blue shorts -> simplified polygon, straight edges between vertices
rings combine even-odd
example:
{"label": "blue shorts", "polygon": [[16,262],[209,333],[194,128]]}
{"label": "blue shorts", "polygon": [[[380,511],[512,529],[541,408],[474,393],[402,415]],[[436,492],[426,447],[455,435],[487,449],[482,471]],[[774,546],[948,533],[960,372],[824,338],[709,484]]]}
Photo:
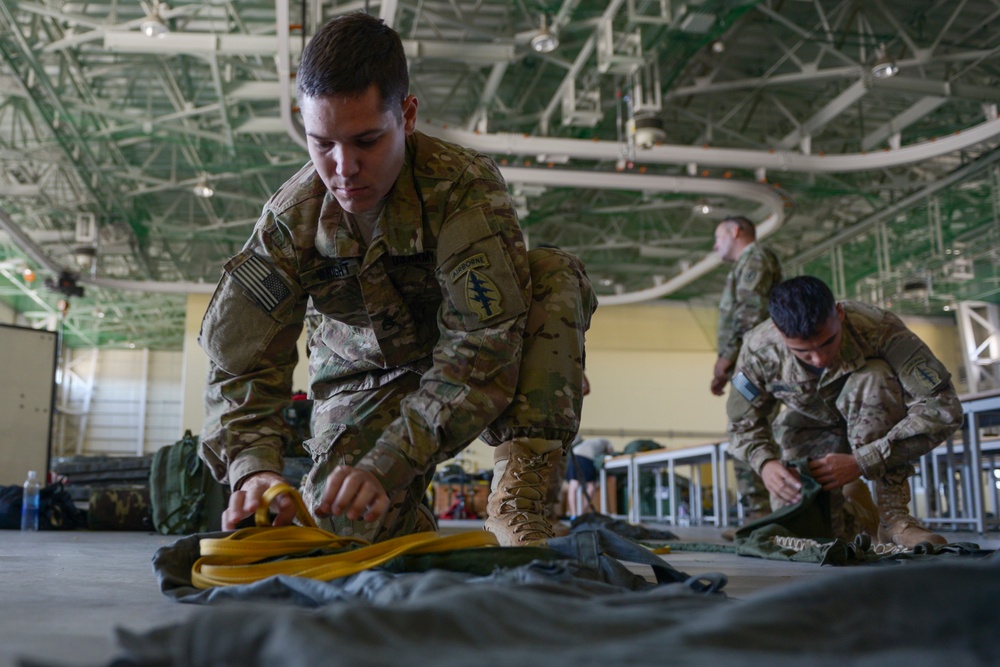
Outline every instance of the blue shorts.
{"label": "blue shorts", "polygon": [[575,479],[584,482],[593,482],[597,480],[598,476],[596,467],[593,460],[579,455],[573,455],[569,460],[567,468],[566,479],[571,480]]}

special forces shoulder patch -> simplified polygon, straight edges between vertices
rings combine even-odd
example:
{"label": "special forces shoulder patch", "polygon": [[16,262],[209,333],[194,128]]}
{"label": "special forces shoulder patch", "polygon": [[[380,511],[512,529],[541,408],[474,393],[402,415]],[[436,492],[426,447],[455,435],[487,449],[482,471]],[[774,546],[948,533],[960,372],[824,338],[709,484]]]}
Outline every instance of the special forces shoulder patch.
{"label": "special forces shoulder patch", "polygon": [[738,372],[732,379],[732,385],[747,401],[752,402],[759,396],[760,390],[747,378],[743,372]]}
{"label": "special forces shoulder patch", "polygon": [[940,385],[943,379],[939,370],[922,355],[917,355],[906,363],[902,369],[901,380],[906,388],[916,395],[929,394]]}
{"label": "special forces shoulder patch", "polygon": [[744,271],[741,277],[741,283],[742,287],[752,289],[756,288],[762,277],[762,273],[755,268],[751,267]]}
{"label": "special forces shoulder patch", "polygon": [[246,260],[231,270],[230,276],[247,291],[250,296],[268,313],[273,312],[284,300],[290,296],[291,292],[273,268],[258,256],[251,254]]}
{"label": "special forces shoulder patch", "polygon": [[470,312],[474,313],[481,322],[503,314],[504,310],[500,291],[483,270],[490,266],[489,261],[485,254],[481,253],[465,259],[456,266],[449,274],[451,282],[457,284],[464,279],[464,292],[466,304]]}

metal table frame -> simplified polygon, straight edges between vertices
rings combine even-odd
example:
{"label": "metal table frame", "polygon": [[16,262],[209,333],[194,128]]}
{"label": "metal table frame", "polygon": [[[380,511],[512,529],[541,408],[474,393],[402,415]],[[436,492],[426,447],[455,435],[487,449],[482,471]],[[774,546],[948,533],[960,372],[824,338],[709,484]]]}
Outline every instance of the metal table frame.
{"label": "metal table frame", "polygon": [[[665,521],[678,526],[678,489],[676,467],[687,465],[690,471],[690,520],[693,524],[710,523],[722,527],[728,525],[728,509],[726,488],[727,480],[725,461],[726,443],[713,443],[690,447],[656,450],[605,458],[600,472],[601,488],[601,511],[607,514],[607,475],[609,470],[626,470],[627,506],[625,517],[630,523],[637,524],[642,521],[640,498],[640,471],[652,467],[656,476],[656,515],[648,517],[661,522]],[[706,517],[701,498],[701,477],[697,469],[706,464],[711,465],[710,482],[712,488],[713,514]],[[669,516],[664,516],[661,501],[665,490],[671,501]],[[667,470],[667,483],[664,488],[663,471]]]}
{"label": "metal table frame", "polygon": [[[917,512],[917,494],[913,494],[913,513],[929,525],[947,526],[957,530],[964,527],[982,534],[990,527],[1000,526],[1000,491],[991,473],[998,468],[996,458],[1000,451],[1000,439],[983,442],[981,434],[983,417],[989,415],[1000,418],[1000,390],[993,392],[967,396],[961,399],[965,421],[962,440],[949,439],[914,463],[924,482],[924,512]],[[697,446],[657,450],[605,458],[600,473],[601,490],[600,499],[601,512],[608,513],[607,471],[625,471],[628,504],[624,517],[631,523],[641,523],[639,472],[643,469],[653,468],[656,474],[656,515],[648,517],[678,525],[676,466],[687,465],[691,471],[691,523],[708,522],[720,527],[728,526],[728,441]],[[705,518],[701,500],[701,476],[696,473],[696,466],[711,464],[714,514]],[[989,476],[992,517],[986,517],[986,490],[983,483],[984,472]],[[661,503],[664,493],[671,499],[669,516],[664,516]],[[743,519],[738,489],[736,503],[738,518]],[[663,470],[667,472],[666,487],[663,482]],[[935,506],[930,505],[932,494],[935,498]]]}
{"label": "metal table frame", "polygon": [[[952,452],[951,440],[935,449],[933,455],[945,447],[947,469],[946,484],[949,502],[949,517],[934,517],[929,522],[951,524],[957,528],[960,523],[971,523],[979,534],[985,533],[988,525],[993,526],[998,525],[996,480],[990,479],[992,490],[991,496],[994,502],[994,516],[987,519],[985,512],[985,490],[983,484],[984,464],[993,471],[995,443],[987,444],[988,456],[984,459],[984,447],[981,436],[984,417],[991,413],[996,417],[1000,417],[1000,391],[962,397],[962,407],[965,418],[963,429],[963,446],[958,456]],[[960,487],[965,500],[962,513],[967,516],[957,516]],[[962,487],[956,485],[954,471],[958,471]],[[932,464],[938,464],[936,455],[932,460]]]}

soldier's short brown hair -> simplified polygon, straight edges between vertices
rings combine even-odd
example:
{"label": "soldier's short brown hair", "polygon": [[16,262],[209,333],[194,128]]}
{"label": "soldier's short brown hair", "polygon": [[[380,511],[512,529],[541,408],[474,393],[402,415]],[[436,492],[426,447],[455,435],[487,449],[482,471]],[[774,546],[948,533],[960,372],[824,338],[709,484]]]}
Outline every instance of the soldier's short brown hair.
{"label": "soldier's short brown hair", "polygon": [[723,220],[722,223],[732,223],[736,225],[741,235],[744,235],[753,240],[756,240],[756,232],[755,225],[747,218],[743,216],[731,216]]}
{"label": "soldier's short brown hair", "polygon": [[383,109],[401,111],[401,104],[409,92],[408,70],[404,49],[399,35],[382,20],[362,12],[356,12],[331,19],[313,36],[303,51],[296,75],[298,97],[318,98],[339,95],[361,95],[373,84],[377,86],[381,96]]}

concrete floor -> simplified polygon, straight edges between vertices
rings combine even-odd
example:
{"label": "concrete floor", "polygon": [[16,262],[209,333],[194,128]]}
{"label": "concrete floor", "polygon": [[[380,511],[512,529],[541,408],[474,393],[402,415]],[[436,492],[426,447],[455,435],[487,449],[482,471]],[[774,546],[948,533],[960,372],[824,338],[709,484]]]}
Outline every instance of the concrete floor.
{"label": "concrete floor", "polygon": [[[0,667],[14,667],[20,658],[30,657],[41,662],[80,667],[107,664],[116,653],[114,629],[120,627],[137,631],[184,620],[198,607],[176,603],[161,594],[151,568],[151,557],[159,547],[173,543],[176,537],[144,533],[78,531],[25,534],[15,531],[1,531],[0,544]],[[676,551],[664,557],[673,567],[692,575],[708,572],[722,572],[730,578],[725,590],[732,598],[745,598],[755,592],[806,578],[837,576],[861,568],[839,568],[738,557],[732,554]],[[711,527],[673,528],[683,540],[722,543],[719,530]],[[991,549],[1000,548],[1000,535],[994,533],[984,536],[967,533],[944,533],[950,541],[969,541]],[[477,529],[482,525],[476,522],[444,522],[442,532]]]}

